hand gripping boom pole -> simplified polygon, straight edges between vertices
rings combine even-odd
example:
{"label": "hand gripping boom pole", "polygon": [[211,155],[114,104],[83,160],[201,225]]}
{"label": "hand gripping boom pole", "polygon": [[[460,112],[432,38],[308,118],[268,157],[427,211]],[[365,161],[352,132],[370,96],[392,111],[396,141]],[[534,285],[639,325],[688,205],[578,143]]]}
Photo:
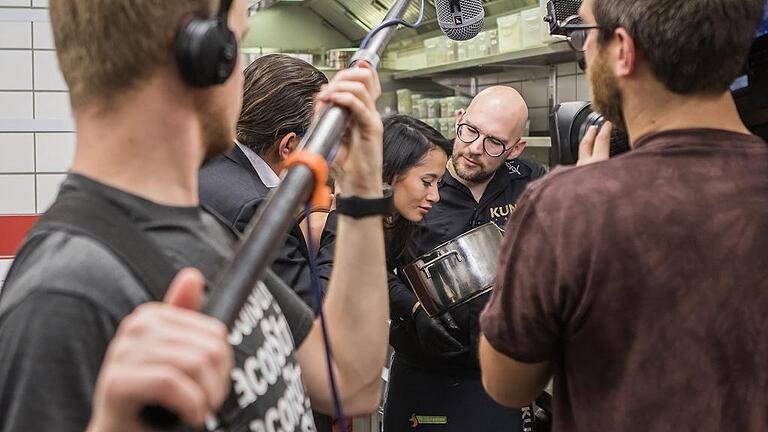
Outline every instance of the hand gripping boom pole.
{"label": "hand gripping boom pole", "polygon": [[[233,259],[220,275],[215,289],[203,307],[204,313],[221,320],[230,328],[257,281],[263,280],[266,271],[280,248],[293,221],[292,215],[309,197],[315,186],[315,178],[312,171],[306,166],[299,164],[289,169],[281,183],[261,207],[249,226],[236,254]],[[327,158],[338,144],[346,127],[349,114],[345,109],[337,106],[330,106],[323,110],[303,139],[298,151],[305,150]],[[379,59],[397,28],[393,26],[384,29],[373,36],[367,46],[356,54],[352,61],[365,60],[375,68],[379,67]],[[400,19],[405,15],[411,0],[398,0],[386,16],[385,20]]]}
{"label": "hand gripping boom pole", "polygon": [[[316,175],[307,165],[297,164],[288,169],[283,180],[261,207],[249,225],[234,257],[219,275],[215,283],[215,288],[203,306],[203,313],[218,319],[230,329],[258,280],[270,285],[281,282],[268,268],[281,246],[293,221],[292,216],[301,204],[305,203],[316,186]],[[332,105],[325,108],[304,137],[297,151],[306,151],[327,158],[339,143],[347,124],[349,113],[339,106]],[[396,31],[396,25],[385,28],[373,35],[364,48],[358,51],[353,58],[352,65],[358,61],[366,61],[378,70],[380,57]],[[141,417],[147,425],[160,429],[169,430],[177,428],[180,424],[179,417],[160,406],[148,406],[142,410]],[[403,18],[412,0],[397,0],[385,18],[384,22]]]}

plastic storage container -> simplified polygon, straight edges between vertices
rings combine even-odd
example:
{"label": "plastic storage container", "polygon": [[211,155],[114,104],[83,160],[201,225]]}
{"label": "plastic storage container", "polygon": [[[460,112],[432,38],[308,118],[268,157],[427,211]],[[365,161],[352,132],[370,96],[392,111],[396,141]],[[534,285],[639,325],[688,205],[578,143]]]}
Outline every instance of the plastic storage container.
{"label": "plastic storage container", "polygon": [[522,48],[522,22],[520,13],[514,13],[514,14],[503,16],[497,18],[498,30],[498,42],[499,52],[507,52],[519,50]]}
{"label": "plastic storage container", "polygon": [[428,125],[439,131],[441,131],[441,119],[437,118],[431,118],[433,119],[428,119],[424,120]]}
{"label": "plastic storage container", "polygon": [[440,36],[439,51],[442,56],[443,63],[451,63],[457,61],[456,42],[450,39],[445,36]]}
{"label": "plastic storage container", "polygon": [[455,138],[455,133],[454,128],[456,119],[452,117],[444,117],[440,118],[438,122],[440,127],[436,129],[438,129],[444,137],[449,138]]}
{"label": "plastic storage container", "polygon": [[468,59],[473,58],[470,53],[471,49],[471,46],[474,42],[474,38],[473,40],[463,41],[457,41],[455,45],[456,47],[456,55],[457,61],[463,61]]}
{"label": "plastic storage container", "polygon": [[424,47],[426,58],[426,66],[429,67],[439,65],[445,62],[441,58],[445,56],[440,53],[441,46],[440,48],[441,37],[433,37],[435,38],[424,39]]}
{"label": "plastic storage container", "polygon": [[412,94],[411,98],[412,102],[412,110],[411,115],[415,118],[420,118],[422,117],[421,106],[420,102],[423,96],[420,94]]}
{"label": "plastic storage container", "polygon": [[489,55],[490,51],[490,31],[484,31],[479,33],[477,37],[471,40],[470,49],[470,58],[476,58],[485,57]]}
{"label": "plastic storage container", "polygon": [[418,49],[411,49],[397,52],[397,69],[404,70],[410,70],[419,69],[427,67],[426,53],[423,47],[419,47]]}
{"label": "plastic storage container", "polygon": [[397,110],[399,114],[412,115],[412,91],[408,89],[401,89],[396,91],[397,97]]}
{"label": "plastic storage container", "polygon": [[538,6],[534,8],[525,10],[520,12],[522,29],[522,43],[523,47],[530,47],[543,44],[542,31],[543,18],[541,14],[541,10]]}
{"label": "plastic storage container", "polygon": [[427,119],[428,117],[428,110],[429,98],[425,97],[423,97],[423,98],[419,100],[419,114],[420,114],[419,118],[423,119]]}
{"label": "plastic storage container", "polygon": [[427,118],[432,119],[440,117],[440,98],[426,98],[421,100],[422,108],[421,114]]}
{"label": "plastic storage container", "polygon": [[498,30],[494,29],[488,31],[489,39],[489,55],[494,55],[499,54],[499,47]]}
{"label": "plastic storage container", "polygon": [[441,113],[443,118],[454,118],[458,110],[464,108],[468,107],[469,103],[471,102],[471,98],[460,96],[453,96],[451,97],[446,97],[441,99]]}

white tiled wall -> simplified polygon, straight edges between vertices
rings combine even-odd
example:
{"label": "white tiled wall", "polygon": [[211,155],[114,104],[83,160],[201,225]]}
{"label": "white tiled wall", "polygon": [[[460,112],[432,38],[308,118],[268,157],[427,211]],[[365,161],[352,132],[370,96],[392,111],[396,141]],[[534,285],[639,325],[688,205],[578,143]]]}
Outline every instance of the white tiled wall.
{"label": "white tiled wall", "polygon": [[58,65],[58,61],[56,57],[55,51],[47,51],[37,50],[34,54],[34,81],[36,90],[59,91],[67,91],[67,87]]}
{"label": "white tiled wall", "polygon": [[58,192],[59,186],[64,180],[66,176],[65,174],[41,174],[36,176],[37,194],[37,198],[36,205],[38,209],[45,210],[52,204]]}
{"label": "white tiled wall", "polygon": [[[74,151],[74,134],[72,128],[72,117],[66,85],[59,69],[51,30],[47,15],[48,0],[0,0],[0,82],[0,214],[31,214],[44,212],[56,193],[59,185],[72,162]],[[51,120],[64,121],[64,133],[43,132]]]}
{"label": "white tiled wall", "polygon": [[0,119],[16,120],[19,119],[33,119],[34,115],[33,96],[33,92],[10,92],[0,90]]}
{"label": "white tiled wall", "polygon": [[2,26],[0,26],[0,49],[32,49],[32,35],[27,31],[28,27],[28,24],[23,22],[4,22]]}
{"label": "white tiled wall", "polygon": [[[538,134],[542,134],[548,132],[548,117],[550,110],[551,97],[548,77],[541,76],[536,78],[521,79],[521,72],[504,72],[478,76],[478,92],[492,85],[505,85],[513,87],[520,91],[529,107],[529,113],[531,124],[531,131]],[[570,101],[583,100],[587,101],[591,99],[591,89],[586,75],[578,67],[575,63],[564,63],[556,66],[557,76],[557,103]]]}
{"label": "white tiled wall", "polygon": [[0,172],[7,173],[33,173],[35,170],[35,158],[34,135],[30,133],[21,134],[17,133],[10,134],[0,133]]}
{"label": "white tiled wall", "polygon": [[12,260],[0,260],[0,287],[2,287],[6,274],[12,262]]}
{"label": "white tiled wall", "polygon": [[75,146],[75,137],[74,133],[38,133],[36,137],[35,157],[37,170],[38,172],[53,173],[66,171],[70,166],[74,156]]}
{"label": "white tiled wall", "polygon": [[0,176],[0,214],[32,214],[36,212],[36,195],[35,174],[5,174]]}

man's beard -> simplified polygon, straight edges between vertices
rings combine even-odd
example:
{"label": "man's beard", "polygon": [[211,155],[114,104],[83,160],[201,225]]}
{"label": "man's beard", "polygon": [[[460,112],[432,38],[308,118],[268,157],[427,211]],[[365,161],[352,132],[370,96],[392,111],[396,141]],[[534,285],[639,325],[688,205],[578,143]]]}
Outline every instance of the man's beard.
{"label": "man's beard", "polygon": [[205,161],[228,151],[234,146],[235,134],[235,130],[234,125],[230,125],[227,119],[225,110],[215,108],[215,104],[206,106],[199,107],[202,119],[202,132],[203,144],[205,152]]}
{"label": "man's beard", "polygon": [[470,183],[482,183],[491,178],[495,174],[495,170],[489,171],[482,164],[477,169],[472,171],[466,169],[459,163],[464,154],[454,153],[451,157],[451,163],[457,175],[462,179]]}
{"label": "man's beard", "polygon": [[588,75],[592,86],[593,94],[593,105],[596,111],[618,128],[626,131],[626,123],[623,111],[623,96],[618,85],[618,81],[608,66],[603,56],[598,53],[592,65],[587,68]]}

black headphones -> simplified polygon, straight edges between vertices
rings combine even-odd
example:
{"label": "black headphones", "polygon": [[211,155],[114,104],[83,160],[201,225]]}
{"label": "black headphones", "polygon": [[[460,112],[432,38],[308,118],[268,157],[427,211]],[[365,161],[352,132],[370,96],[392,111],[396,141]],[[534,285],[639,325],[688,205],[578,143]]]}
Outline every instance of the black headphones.
{"label": "black headphones", "polygon": [[177,66],[186,82],[195,87],[206,87],[224,83],[231,75],[237,62],[238,46],[234,33],[228,28],[228,15],[232,0],[221,0],[218,15],[214,18],[193,17],[183,24],[176,37],[175,45]]}

